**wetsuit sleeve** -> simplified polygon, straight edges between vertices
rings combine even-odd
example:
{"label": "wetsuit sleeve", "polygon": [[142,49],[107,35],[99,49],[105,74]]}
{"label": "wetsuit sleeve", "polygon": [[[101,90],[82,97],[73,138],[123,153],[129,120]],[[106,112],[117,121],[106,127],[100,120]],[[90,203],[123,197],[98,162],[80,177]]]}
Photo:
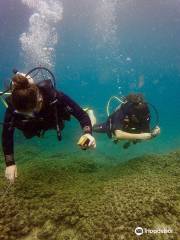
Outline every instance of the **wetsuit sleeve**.
{"label": "wetsuit sleeve", "polygon": [[15,164],[13,154],[14,156],[14,128],[11,126],[13,115],[9,108],[8,108],[5,113],[4,122],[2,133],[2,147],[4,154],[5,158],[6,166],[10,166],[14,164]]}
{"label": "wetsuit sleeve", "polygon": [[90,119],[87,113],[74,101],[68,96],[61,92],[57,92],[57,99],[58,97],[59,101],[62,101],[65,106],[70,114],[74,116],[79,122],[81,126],[82,130],[83,128],[84,133],[88,133],[92,134],[92,127]]}

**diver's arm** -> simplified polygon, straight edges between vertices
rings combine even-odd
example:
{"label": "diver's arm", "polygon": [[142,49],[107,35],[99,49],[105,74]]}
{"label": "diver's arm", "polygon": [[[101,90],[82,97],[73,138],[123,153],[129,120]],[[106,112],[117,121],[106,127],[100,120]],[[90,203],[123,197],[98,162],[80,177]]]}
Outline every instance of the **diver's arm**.
{"label": "diver's arm", "polygon": [[13,165],[15,165],[14,156],[14,127],[13,129],[11,122],[12,124],[12,112],[8,109],[6,111],[5,115],[3,128],[2,133],[2,148],[4,153],[5,161],[7,167]]}
{"label": "diver's arm", "polygon": [[83,131],[83,135],[82,135],[77,143],[81,148],[81,149],[85,150],[89,148],[96,148],[96,143],[95,139],[92,135],[92,127],[90,119],[88,115],[79,105],[66,95],[62,93],[58,93],[62,95],[61,98],[61,102],[62,100],[71,115],[73,115],[79,122]]}
{"label": "diver's arm", "polygon": [[120,140],[148,140],[153,138],[160,134],[160,128],[161,127],[157,126],[149,133],[148,132],[144,133],[141,133],[137,134],[125,132],[121,130],[115,130],[114,133],[116,138]]}
{"label": "diver's arm", "polygon": [[152,134],[150,133],[141,133],[137,134],[125,132],[121,130],[115,130],[114,133],[115,133],[115,137],[120,140],[148,140],[152,138]]}
{"label": "diver's arm", "polygon": [[2,135],[2,146],[4,154],[6,166],[5,173],[5,177],[11,182],[9,183],[14,183],[15,179],[17,176],[17,168],[14,159],[14,151],[13,153],[14,145],[14,129],[12,126],[12,117],[13,117],[12,113],[8,108],[6,111],[5,116],[3,128]]}
{"label": "diver's arm", "polygon": [[79,122],[81,126],[82,130],[83,128],[84,133],[87,133],[92,134],[92,127],[90,119],[87,113],[74,101],[69,97],[63,93],[61,91],[61,98],[63,102],[66,106],[68,109],[69,113],[75,117]]}

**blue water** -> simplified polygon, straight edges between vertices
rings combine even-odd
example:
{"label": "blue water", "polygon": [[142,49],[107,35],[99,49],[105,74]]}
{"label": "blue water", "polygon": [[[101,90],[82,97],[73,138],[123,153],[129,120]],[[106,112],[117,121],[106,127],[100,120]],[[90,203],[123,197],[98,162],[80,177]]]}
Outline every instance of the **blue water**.
{"label": "blue water", "polygon": [[[80,0],[54,1],[63,4],[63,18],[55,26],[57,32],[58,40],[55,46],[55,57],[53,70],[56,77],[58,88],[68,94],[82,106],[89,106],[93,108],[99,122],[106,120],[106,104],[111,95],[125,95],[131,92],[142,92],[148,101],[158,109],[160,119],[161,135],[155,139],[132,147],[125,151],[118,145],[114,145],[106,136],[96,135],[97,147],[95,154],[102,151],[109,156],[116,156],[120,158],[128,158],[150,152],[165,152],[179,148],[180,144],[180,65],[180,0],[153,0],[149,1],[139,0],[120,1]],[[16,67],[22,71],[26,70],[27,60],[19,39],[21,34],[28,31],[30,16],[36,11],[18,0],[8,0],[0,2],[0,83],[3,90],[6,80],[12,76],[12,68]],[[56,140],[56,135],[50,134],[42,141],[35,139],[27,143],[38,146],[43,149],[45,144],[49,143],[52,151],[78,151],[76,142],[81,132],[77,122],[68,123],[64,132],[63,142],[59,144]],[[18,143],[24,143],[24,139],[21,135]],[[1,106],[1,120],[3,117],[3,106]],[[54,136],[54,142],[51,141]]]}

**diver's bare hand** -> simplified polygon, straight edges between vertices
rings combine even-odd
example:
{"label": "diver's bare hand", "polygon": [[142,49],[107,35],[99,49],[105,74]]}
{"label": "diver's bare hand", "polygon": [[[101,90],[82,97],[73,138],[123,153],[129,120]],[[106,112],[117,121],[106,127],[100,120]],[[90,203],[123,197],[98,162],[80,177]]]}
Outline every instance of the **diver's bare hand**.
{"label": "diver's bare hand", "polygon": [[16,165],[13,165],[6,167],[5,174],[6,179],[10,181],[10,183],[14,183],[15,182],[15,178],[17,178],[17,169]]}
{"label": "diver's bare hand", "polygon": [[96,143],[95,139],[91,134],[87,133],[87,134],[82,135],[79,140],[77,144],[84,150],[88,149],[89,148],[96,148]]}
{"label": "diver's bare hand", "polygon": [[158,136],[160,133],[160,128],[161,127],[157,126],[152,130],[151,135],[152,138]]}

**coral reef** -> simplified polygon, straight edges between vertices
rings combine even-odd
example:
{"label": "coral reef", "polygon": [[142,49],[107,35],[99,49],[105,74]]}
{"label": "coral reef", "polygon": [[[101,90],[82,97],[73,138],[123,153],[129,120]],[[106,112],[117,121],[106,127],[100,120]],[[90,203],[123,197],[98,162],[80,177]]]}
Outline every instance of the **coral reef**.
{"label": "coral reef", "polygon": [[[0,240],[42,240],[46,239],[51,240],[129,240],[138,239],[134,231],[137,226],[150,229],[165,228],[172,228],[173,234],[145,234],[140,239],[155,240],[167,239],[178,240],[180,217],[179,195],[180,189],[179,181],[180,171],[180,152],[176,151],[165,155],[151,155],[133,159],[127,162],[117,164],[112,166],[101,163],[110,160],[108,159],[100,161],[100,156],[92,158],[90,155],[66,154],[59,154],[48,156],[42,153],[35,155],[35,149],[29,149],[19,153],[20,162],[17,162],[19,176],[15,184],[6,192],[7,184],[3,178],[3,165],[0,166],[1,172],[0,189],[1,187],[0,204]],[[34,160],[30,160],[32,156]]]}

